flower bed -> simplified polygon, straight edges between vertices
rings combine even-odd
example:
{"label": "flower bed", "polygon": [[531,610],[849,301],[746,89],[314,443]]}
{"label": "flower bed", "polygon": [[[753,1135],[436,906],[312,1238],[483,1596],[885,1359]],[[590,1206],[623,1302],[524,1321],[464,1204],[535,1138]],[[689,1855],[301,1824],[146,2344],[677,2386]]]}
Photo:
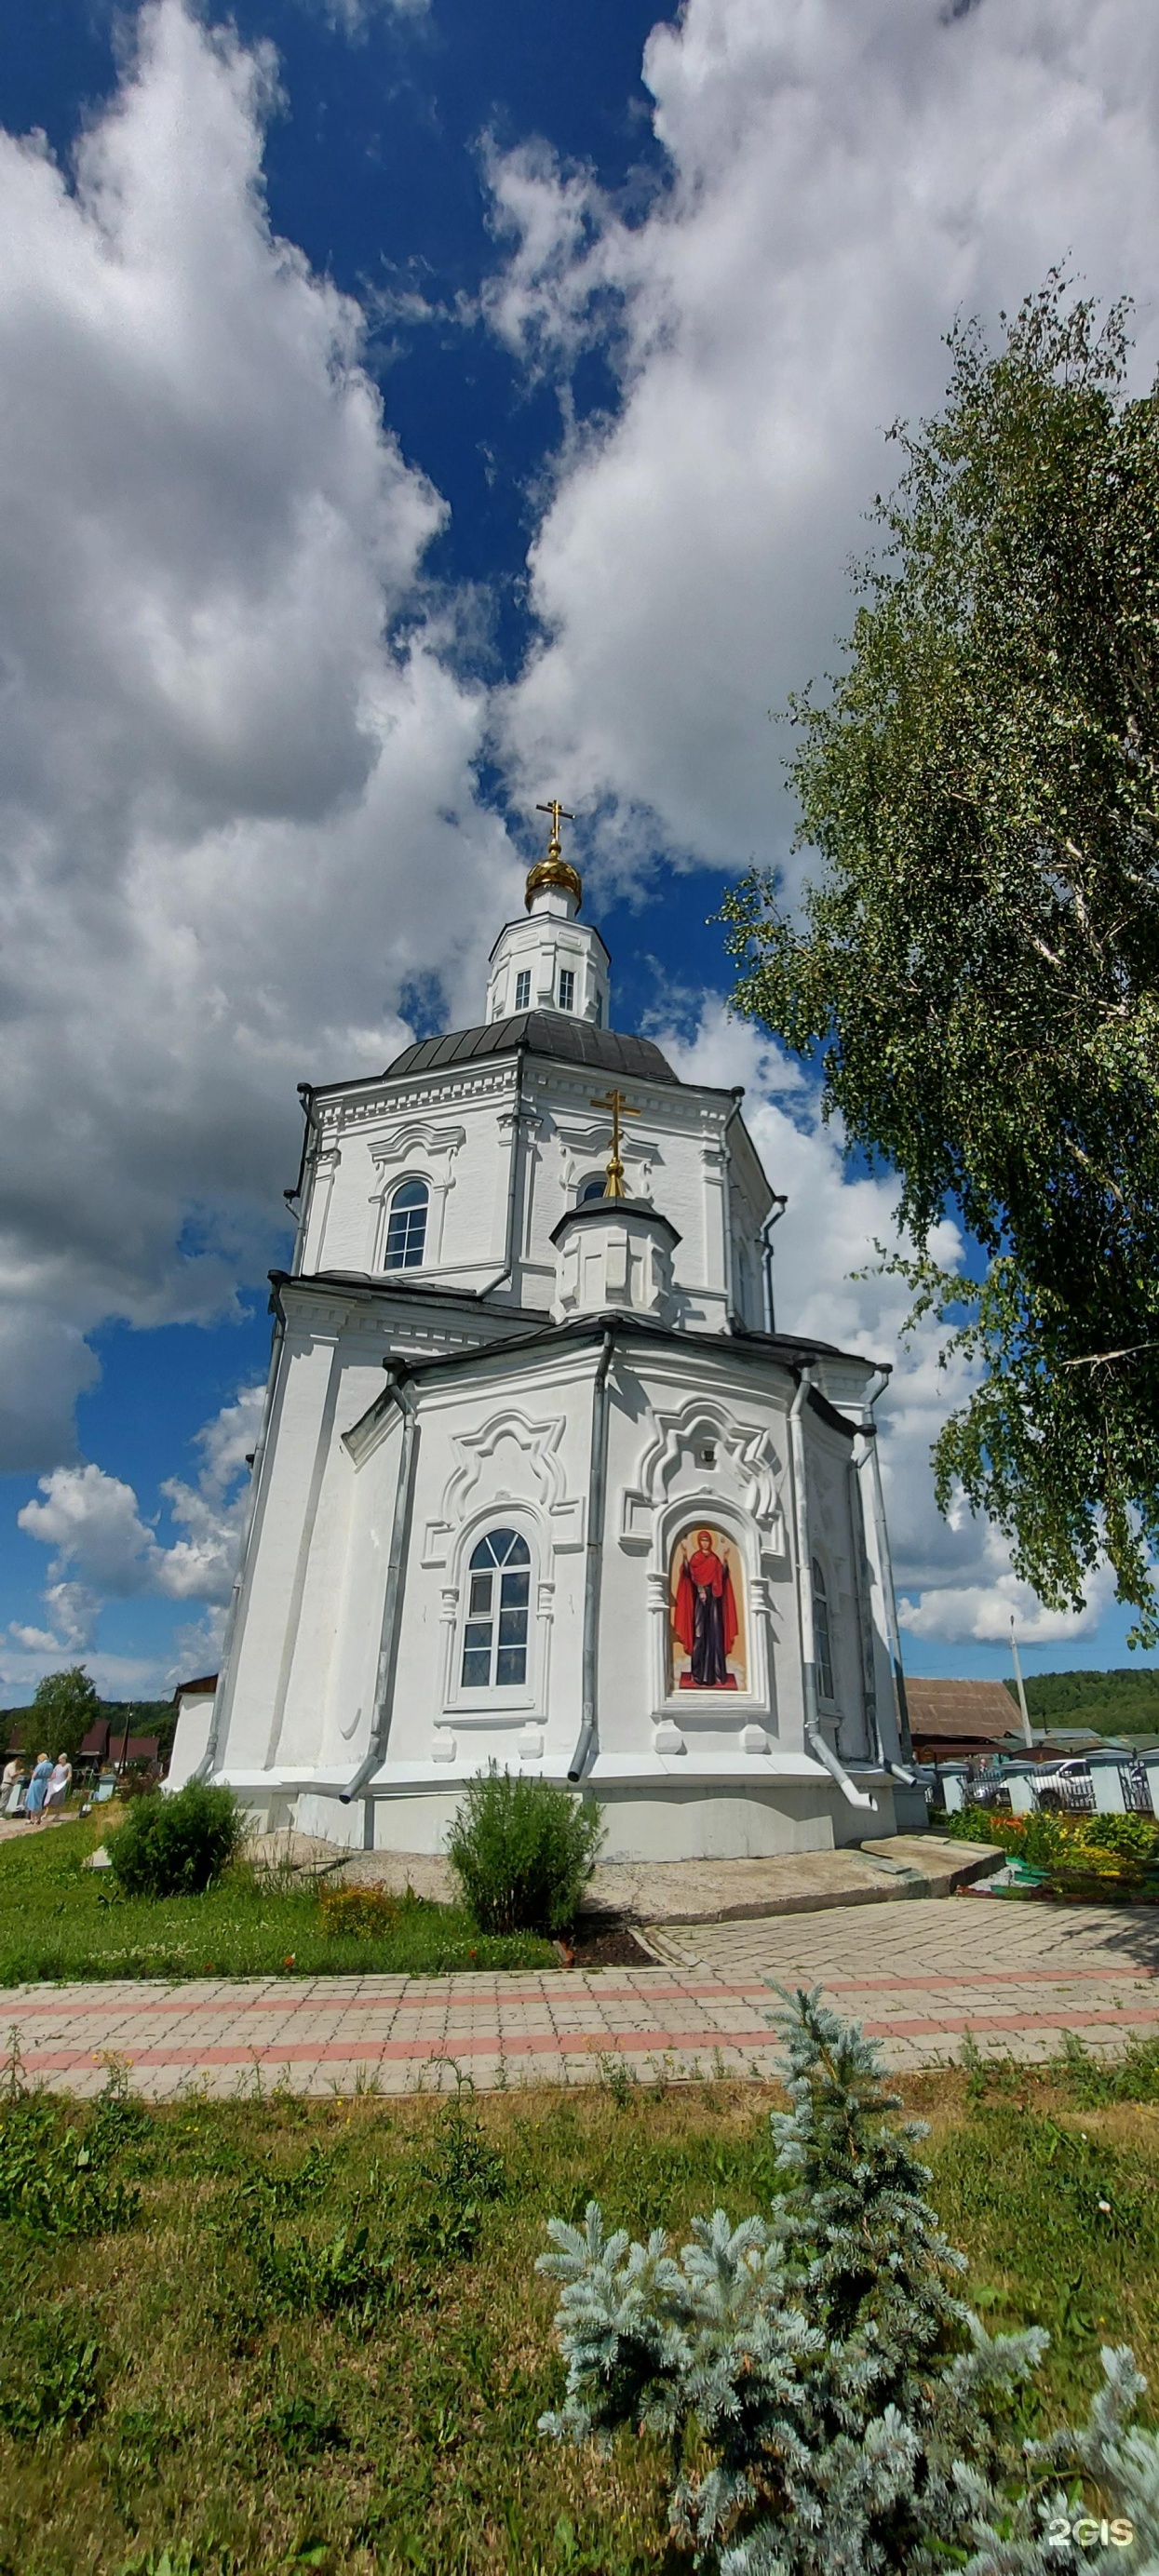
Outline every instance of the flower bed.
{"label": "flower bed", "polygon": [[1024,1864],[1049,1894],[1099,1898],[1114,1895],[1159,1901],[1159,1821],[1142,1815],[1075,1815],[1042,1809],[1020,1816],[973,1806],[947,1819],[946,1831],[955,1838],[993,1844]]}

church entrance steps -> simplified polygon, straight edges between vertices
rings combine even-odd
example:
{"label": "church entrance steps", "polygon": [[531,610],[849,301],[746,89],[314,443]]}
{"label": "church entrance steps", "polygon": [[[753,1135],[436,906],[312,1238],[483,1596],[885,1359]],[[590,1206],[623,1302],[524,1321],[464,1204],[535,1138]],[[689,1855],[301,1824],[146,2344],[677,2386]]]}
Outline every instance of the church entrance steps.
{"label": "church entrance steps", "polygon": [[890,1837],[864,1846],[759,1859],[606,1865],[597,1869],[584,1909],[585,1915],[612,1913],[642,1925],[647,1941],[664,1925],[740,1921],[905,1899],[941,1897],[1000,1866],[1004,1855],[990,1847],[969,1846],[926,1836]]}
{"label": "church entrance steps", "polygon": [[411,1979],[384,1976],[50,1985],[9,1989],[4,2005],[31,2080],[86,2097],[104,2089],[109,2051],[126,2059],[132,2091],[159,2101],[193,2090],[223,2097],[281,2088],[317,2096],[449,2089],[459,2068],[481,2089],[734,2078],[769,2081],[777,2071],[776,1988],[821,1985],[832,2006],[882,2040],[887,2064],[901,2071],[959,2059],[967,2033],[982,2053],[1041,2063],[1074,2031],[1094,2049],[1120,2052],[1131,2036],[1159,2033],[1159,1927],[1153,1909],[947,1904],[921,1898],[865,1908],[668,1928],[659,1935],[670,1955],[664,1965]]}

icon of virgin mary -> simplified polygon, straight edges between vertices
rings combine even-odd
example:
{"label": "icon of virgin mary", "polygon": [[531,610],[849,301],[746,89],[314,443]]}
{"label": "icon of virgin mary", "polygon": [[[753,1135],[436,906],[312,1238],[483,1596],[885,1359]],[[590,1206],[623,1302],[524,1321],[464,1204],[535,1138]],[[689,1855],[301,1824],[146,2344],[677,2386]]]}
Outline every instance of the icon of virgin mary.
{"label": "icon of virgin mary", "polygon": [[681,1687],[710,1688],[736,1688],[735,1680],[727,1669],[727,1658],[735,1642],[739,1625],[733,1583],[727,1560],[716,1551],[711,1530],[703,1528],[696,1533],[696,1548],[682,1557],[672,1619],[674,1637],[690,1658],[689,1671],[681,1677]]}

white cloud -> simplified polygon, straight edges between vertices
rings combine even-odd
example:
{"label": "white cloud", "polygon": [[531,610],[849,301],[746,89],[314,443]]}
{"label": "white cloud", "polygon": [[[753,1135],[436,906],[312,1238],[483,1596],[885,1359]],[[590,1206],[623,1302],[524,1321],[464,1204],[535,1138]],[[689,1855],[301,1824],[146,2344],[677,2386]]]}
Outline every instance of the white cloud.
{"label": "white cloud", "polygon": [[[898,1184],[887,1175],[848,1177],[839,1123],[822,1123],[818,1088],[783,1051],[711,1002],[692,1040],[657,1029],[664,1050],[681,1078],[746,1088],[744,1115],[774,1189],[788,1193],[788,1207],[773,1236],[777,1325],[893,1365],[891,1381],[876,1406],[901,1622],[916,1639],[1008,1643],[1012,1611],[1020,1643],[1054,1643],[1091,1634],[1111,1602],[1114,1579],[1101,1567],[1089,1587],[1087,1609],[1081,1614],[1049,1612],[1011,1571],[1009,1547],[999,1532],[960,1506],[944,1519],[935,1507],[930,1448],[949,1411],[967,1396],[972,1380],[959,1363],[939,1365],[939,1331],[927,1321],[906,1341],[899,1339],[910,1301],[903,1282],[879,1272],[875,1243],[890,1251],[904,1246],[894,1218]],[[947,1267],[957,1266],[963,1242],[955,1227],[945,1222],[931,1241],[935,1257]]]}
{"label": "white cloud", "polygon": [[[485,697],[451,674],[452,615],[425,595],[421,557],[445,510],[424,476],[404,463],[361,362],[360,311],[270,231],[261,188],[262,122],[275,77],[269,54],[204,28],[179,0],[158,0],[138,20],[139,52],[114,103],[82,138],[71,188],[42,143],[0,136],[0,369],[6,392],[0,471],[0,894],[5,920],[0,1051],[9,1168],[0,1242],[0,1464],[38,1470],[76,1459],[71,1404],[97,1369],[83,1335],[110,1315],[144,1325],[229,1311],[238,1281],[264,1272],[299,1146],[295,1082],[380,1066],[406,1037],[397,1012],[404,978],[433,974],[464,995],[517,878],[502,826],[475,803],[473,768],[487,725]],[[390,646],[391,620],[406,610],[408,642]],[[121,1503],[103,1496],[110,1532]]]}
{"label": "white cloud", "polygon": [[1012,1622],[1018,1644],[1046,1645],[1088,1637],[1097,1630],[1114,1597],[1114,1579],[1110,1568],[1100,1564],[1087,1587],[1086,1608],[1080,1613],[1050,1610],[1041,1603],[1029,1585],[1017,1578],[1010,1569],[1009,1552],[999,1532],[986,1529],[981,1551],[992,1573],[987,1583],[932,1586],[914,1600],[899,1597],[899,1624],[914,1637],[954,1643],[968,1641],[1009,1645]]}
{"label": "white cloud", "polygon": [[564,441],[558,483],[532,550],[533,597],[545,639],[507,706],[511,764],[522,779],[558,777],[570,800],[598,807],[609,859],[631,867],[650,829],[677,853],[728,866],[783,856],[789,821],[779,772],[784,739],[766,720],[794,686],[833,663],[833,642],[851,623],[846,560],[866,547],[865,511],[897,465],[882,436],[891,420],[938,404],[948,362],[940,339],[960,310],[996,320],[1063,260],[1102,295],[1137,294],[1141,374],[1159,354],[1159,17],[1147,0],[992,0],[958,14],[931,0],[833,0],[771,8],[766,0],[687,0],[676,18],[653,29],[644,63],[672,181],[642,218],[605,200],[586,172],[559,169],[543,145],[491,158],[494,219],[507,253],[485,302],[493,329],[536,370],[567,376],[578,347],[601,340],[620,379],[620,416]]}
{"label": "white cloud", "polygon": [[[173,1521],[188,1533],[166,1546],[141,1514],[134,1488],[90,1462],[82,1467],[58,1467],[40,1479],[40,1500],[31,1500],[17,1515],[21,1529],[54,1551],[46,1600],[55,1613],[51,1650],[86,1642],[101,1600],[151,1595],[223,1605],[229,1600],[244,1518],[248,1454],[256,1442],[264,1398],[263,1386],[247,1388],[196,1435],[203,1459],[195,1486],[174,1478],[162,1484]],[[31,1643],[33,1632],[14,1630],[23,1643]]]}

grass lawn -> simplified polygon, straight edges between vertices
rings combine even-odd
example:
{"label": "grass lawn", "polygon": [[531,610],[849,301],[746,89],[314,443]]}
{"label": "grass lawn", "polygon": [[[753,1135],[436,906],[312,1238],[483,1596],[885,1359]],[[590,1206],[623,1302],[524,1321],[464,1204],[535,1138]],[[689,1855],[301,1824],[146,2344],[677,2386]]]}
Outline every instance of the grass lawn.
{"label": "grass lawn", "polygon": [[117,1810],[108,1807],[89,1819],[37,1829],[30,1826],[0,1844],[0,1986],[41,1980],[143,1977],[260,1976],[290,1971],[303,1975],[397,1972],[431,1975],[457,1970],[559,1965],[552,1944],[529,1935],[499,1937],[482,1934],[464,1910],[415,1900],[388,1933],[370,1936],[328,1934],[321,1923],[314,1886],[276,1879],[264,1887],[244,1872],[201,1897],[130,1901],[119,1896],[109,1870],[92,1871],[82,1865],[117,1822]]}
{"label": "grass lawn", "polygon": [[[80,2114],[55,2099],[30,2098],[0,2116],[0,2570],[3,2576],[268,2576],[292,2568],[448,2576],[622,2576],[666,2567],[659,2446],[622,2438],[607,2456],[559,2450],[537,2436],[536,2419],[562,2385],[550,2335],[555,2293],[532,2272],[548,2213],[578,2216],[594,2192],[612,2219],[642,2233],[661,2216],[678,2236],[691,2213],[722,2204],[733,2218],[767,2201],[773,2182],[765,2090],[722,2085],[657,2093],[619,2082],[614,2090],[492,2096],[481,2102],[255,2099],[145,2109],[130,2102]],[[1008,2069],[994,2077],[953,2071],[906,2082],[906,2107],[932,2121],[933,2201],[972,2261],[967,2293],[993,2328],[1038,2320],[1053,2338],[1026,2429],[1079,2409],[1098,2382],[1098,2346],[1129,2339],[1154,2391],[1159,2374],[1159,2102],[1083,2102],[1081,2082]],[[71,2118],[94,2140],[83,2175],[59,2137]],[[36,2123],[35,2170],[49,2185],[44,2208],[20,2184]],[[70,2237],[49,2232],[54,2211],[97,2231]],[[1155,2051],[1137,2089],[1159,2092]]]}

